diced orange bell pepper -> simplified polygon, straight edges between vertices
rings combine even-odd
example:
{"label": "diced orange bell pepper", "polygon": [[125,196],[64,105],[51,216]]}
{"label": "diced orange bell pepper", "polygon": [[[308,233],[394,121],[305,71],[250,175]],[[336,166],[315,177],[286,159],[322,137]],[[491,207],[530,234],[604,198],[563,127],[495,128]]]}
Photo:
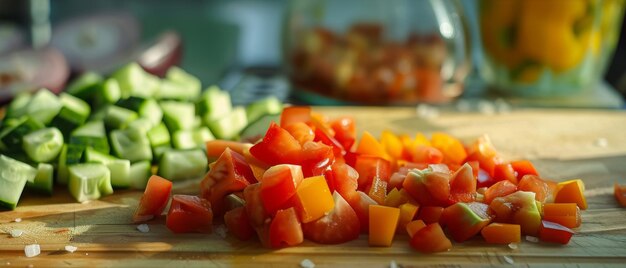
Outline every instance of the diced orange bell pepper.
{"label": "diced orange bell pepper", "polygon": [[517,160],[519,161],[514,161],[510,163],[513,168],[517,174],[517,178],[520,179],[524,176],[527,175],[534,175],[539,176],[539,175],[533,164],[530,161],[526,160]]}
{"label": "diced orange bell pepper", "polygon": [[435,132],[432,136],[431,142],[432,146],[436,148],[442,152],[444,157],[443,162],[446,163],[462,164],[467,157],[467,153],[462,143],[457,139],[447,134],[439,132]]}
{"label": "diced orange bell pepper", "polygon": [[398,223],[400,214],[400,209],[398,208],[389,207],[377,205],[369,205],[369,246],[380,246],[387,247],[391,245],[393,240]]}
{"label": "diced orange bell pepper", "polygon": [[518,243],[521,241],[521,230],[520,225],[516,224],[495,223],[491,223],[483,228],[480,232],[487,243],[497,244],[501,244]]}
{"label": "diced orange bell pepper", "polygon": [[334,201],[329,189],[326,181],[323,176],[307,177],[301,182],[296,191],[297,205],[300,218],[302,223],[307,223],[319,219],[326,213],[330,211],[334,208]]}
{"label": "diced orange bell pepper", "polygon": [[414,219],[417,214],[419,207],[419,205],[415,205],[410,203],[404,203],[398,207],[400,210],[400,215],[398,224],[397,228],[399,232],[406,229],[406,225]]}
{"label": "diced orange bell pepper", "polygon": [[385,150],[382,144],[373,136],[368,132],[364,131],[356,149],[356,153],[373,156],[379,157],[385,159],[389,161],[390,157]]}
{"label": "diced orange bell pepper", "polygon": [[584,195],[584,184],[581,179],[576,179],[558,183],[557,188],[557,192],[555,198],[555,203],[576,203],[580,209],[584,210],[587,208],[587,204],[586,199]]}
{"label": "diced orange bell pepper", "polygon": [[405,228],[409,237],[414,237],[412,236],[427,225],[421,220],[415,220],[406,224]]}
{"label": "diced orange bell pepper", "polygon": [[580,226],[581,222],[581,215],[579,207],[574,203],[547,203],[543,205],[543,219],[549,221],[557,223],[569,228],[575,228]]}
{"label": "diced orange bell pepper", "polygon": [[379,177],[373,177],[372,182],[369,186],[368,195],[379,204],[383,205],[385,203],[387,191],[387,181],[384,180]]}

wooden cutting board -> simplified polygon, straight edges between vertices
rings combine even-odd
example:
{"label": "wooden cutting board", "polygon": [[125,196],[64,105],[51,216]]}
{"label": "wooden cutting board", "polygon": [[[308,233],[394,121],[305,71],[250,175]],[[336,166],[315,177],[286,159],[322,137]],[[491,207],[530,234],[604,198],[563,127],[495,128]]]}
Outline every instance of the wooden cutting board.
{"label": "wooden cutting board", "polygon": [[[626,183],[626,113],[621,111],[577,110],[517,110],[510,113],[491,115],[444,112],[436,118],[421,119],[412,108],[314,108],[329,116],[350,115],[355,117],[359,131],[366,130],[378,136],[384,128],[399,133],[446,131],[468,142],[483,134],[489,134],[497,149],[509,160],[524,158],[532,159],[542,176],[559,181],[581,177],[585,182],[589,209],[583,212],[583,224],[569,245],[562,246],[522,241],[515,250],[505,246],[485,244],[479,236],[464,243],[455,243],[451,251],[438,254],[424,255],[411,250],[405,235],[398,236],[390,248],[367,247],[367,236],[363,235],[357,240],[339,245],[319,245],[308,241],[297,247],[275,250],[263,249],[258,241],[244,242],[224,235],[223,228],[209,235],[199,234],[171,234],[164,225],[164,217],[149,222],[150,232],[140,233],[130,219],[142,193],[129,190],[116,191],[113,195],[85,204],[75,203],[67,192],[60,187],[52,197],[24,196],[16,210],[0,212],[0,266],[14,267],[83,266],[194,266],[246,266],[297,267],[303,259],[310,259],[319,267],[347,267],[351,266],[386,267],[393,261],[404,267],[428,265],[463,265],[472,266],[520,264],[542,267],[549,265],[626,265],[626,208],[619,208],[612,195],[614,182]],[[198,181],[188,181],[175,186],[176,193],[197,193]],[[42,254],[32,258],[25,258],[23,246],[34,243],[41,245]],[[13,229],[25,230],[25,234],[18,238],[11,238],[8,232]],[[66,245],[78,246],[77,252],[68,253],[63,250]]]}

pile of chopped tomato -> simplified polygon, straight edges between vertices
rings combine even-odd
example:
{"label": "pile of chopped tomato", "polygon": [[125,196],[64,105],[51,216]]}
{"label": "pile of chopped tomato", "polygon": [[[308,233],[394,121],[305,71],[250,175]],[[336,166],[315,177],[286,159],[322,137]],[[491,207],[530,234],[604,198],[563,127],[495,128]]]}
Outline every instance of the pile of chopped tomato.
{"label": "pile of chopped tomato", "polygon": [[[573,180],[557,183],[542,178],[529,160],[505,162],[485,135],[468,145],[448,134],[436,132],[430,138],[418,132],[414,137],[383,131],[380,140],[365,131],[358,141],[354,120],[347,116],[330,120],[306,107],[291,106],[284,109],[279,123],[271,123],[263,139],[254,144],[235,143],[218,140],[207,142],[207,151],[217,158],[200,184],[201,195],[196,198],[177,196],[168,214],[167,227],[176,232],[210,232],[213,219],[222,220],[231,234],[238,239],[247,240],[256,236],[267,247],[276,248],[299,245],[305,238],[321,244],[336,244],[353,240],[363,233],[367,234],[371,246],[391,246],[395,235],[409,235],[411,247],[421,252],[437,252],[451,249],[450,237],[459,243],[481,234],[488,243],[519,243],[522,235],[535,236],[546,242],[568,243],[574,231],[581,223],[580,210],[587,208],[582,180]],[[151,206],[161,211],[147,211],[140,206],[141,215],[156,215],[162,212],[163,206]],[[149,182],[146,194],[153,191]]]}

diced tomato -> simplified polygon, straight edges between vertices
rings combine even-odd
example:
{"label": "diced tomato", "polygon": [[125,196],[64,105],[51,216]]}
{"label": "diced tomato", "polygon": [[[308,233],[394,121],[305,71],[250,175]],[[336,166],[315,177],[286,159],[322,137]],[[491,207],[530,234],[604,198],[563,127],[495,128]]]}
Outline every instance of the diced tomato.
{"label": "diced tomato", "polygon": [[586,199],[584,195],[584,184],[581,179],[577,179],[558,183],[557,190],[554,203],[576,203],[580,209],[584,210],[587,208],[587,204]]}
{"label": "diced tomato", "polygon": [[331,127],[335,132],[335,139],[337,139],[346,150],[350,150],[356,139],[356,126],[353,118],[349,117],[340,117],[330,122]]}
{"label": "diced tomato", "polygon": [[494,168],[494,173],[493,177],[496,181],[507,180],[514,184],[518,184],[518,179],[516,176],[515,171],[510,163],[505,163],[503,164],[496,164]]}
{"label": "diced tomato", "polygon": [[[250,153],[250,149],[252,146],[250,143],[249,145],[245,147],[243,151],[243,155],[246,161],[249,165],[255,179],[258,181],[262,180],[263,175],[266,170],[271,166],[265,163],[264,163],[256,158]],[[250,183],[254,183],[256,182],[252,182]]]}
{"label": "diced tomato", "polygon": [[310,141],[303,144],[302,159],[302,170],[305,177],[309,177],[323,175],[326,170],[334,163],[335,157],[331,147],[320,142],[314,142]]}
{"label": "diced tomato", "polygon": [[391,245],[397,226],[400,214],[400,210],[398,208],[376,205],[369,205],[369,246],[380,246],[387,247]]}
{"label": "diced tomato", "polygon": [[302,148],[300,144],[289,132],[272,122],[269,127],[262,141],[256,144],[250,148],[250,152],[253,156],[261,161],[270,165],[285,164],[299,164],[301,161],[301,154]]}
{"label": "diced tomato", "polygon": [[294,208],[292,207],[282,210],[278,210],[270,225],[269,234],[269,240],[271,248],[281,248],[287,246],[295,246],[303,242],[304,238],[302,228]]}
{"label": "diced tomato", "polygon": [[466,203],[458,202],[446,208],[443,212],[441,218],[442,225],[447,226],[448,230],[456,242],[462,242],[472,237],[480,232],[482,228],[491,222],[491,218],[488,213],[488,205],[476,202]]}
{"label": "diced tomato", "polygon": [[574,231],[560,224],[544,220],[542,220],[539,229],[539,236],[540,240],[547,242],[563,244],[568,244],[571,238],[574,233]]}
{"label": "diced tomato", "polygon": [[332,147],[336,157],[342,156],[346,154],[346,150],[340,142],[336,139],[334,137],[333,133],[334,131],[324,124],[325,123],[313,117],[312,122],[315,127],[315,137],[314,141],[319,141],[323,143]]}
{"label": "diced tomato", "polygon": [[413,237],[415,233],[416,233],[420,230],[426,226],[426,224],[421,220],[415,220],[406,224],[405,228],[407,233],[410,236],[408,237]]}
{"label": "diced tomato", "polygon": [[520,225],[523,234],[536,236],[538,234],[539,226],[541,223],[541,216],[535,200],[535,193],[531,192],[518,191],[503,197],[496,197],[489,205],[490,210],[495,216],[495,221],[502,223],[511,223]]}
{"label": "diced tomato", "polygon": [[344,199],[348,199],[348,196],[355,194],[358,187],[358,179],[359,175],[357,171],[353,168],[345,163],[340,162],[336,162],[330,167],[332,168],[328,170],[323,174],[328,184],[330,191],[332,192],[336,191],[344,197]]}
{"label": "diced tomato", "polygon": [[424,221],[427,224],[438,222],[440,222],[441,217],[444,210],[444,208],[443,207],[433,206],[421,206],[418,214],[417,219]]}
{"label": "diced tomato", "polygon": [[322,217],[314,221],[303,224],[303,231],[306,238],[318,243],[325,244],[337,244],[347,242],[358,238],[360,231],[360,222],[356,213],[353,209],[344,199],[341,195],[336,192],[333,193],[334,208]]}
{"label": "diced tomato", "polygon": [[383,159],[390,160],[390,158],[383,146],[377,139],[368,132],[364,131],[356,149],[356,152],[360,154],[378,157]]}
{"label": "diced tomato", "polygon": [[545,202],[547,198],[553,194],[548,184],[542,179],[535,175],[526,175],[519,181],[518,188],[521,191],[527,191],[534,192],[536,200],[540,202]]}
{"label": "diced tomato", "polygon": [[311,121],[311,108],[307,106],[290,106],[284,108],[281,114],[280,122],[280,126],[284,128],[291,124],[299,122],[306,123]]}
{"label": "diced tomato", "polygon": [[614,195],[620,206],[621,205],[622,207],[626,207],[626,186],[620,185],[616,183],[614,185]]}
{"label": "diced tomato", "polygon": [[233,151],[238,153],[242,155],[245,147],[250,145],[249,143],[245,143],[233,141],[225,140],[212,140],[206,142],[207,159],[211,162],[215,160],[224,152],[226,148],[230,148]]}
{"label": "diced tomato", "polygon": [[350,197],[346,199],[346,200],[354,210],[358,217],[360,222],[361,232],[367,232],[369,229],[369,205],[377,205],[376,201],[375,201],[362,191],[358,191]]}
{"label": "diced tomato", "polygon": [[140,200],[137,208],[133,216],[133,222],[137,223],[138,222],[148,221],[156,216],[160,216],[167,205],[171,192],[172,186],[172,182],[156,175],[152,175],[149,179],[143,194]]}
{"label": "diced tomato", "polygon": [[569,228],[576,228],[580,226],[581,222],[581,215],[579,207],[574,203],[547,203],[543,205],[543,220],[554,222],[560,224]]}
{"label": "diced tomato", "polygon": [[265,210],[272,215],[278,210],[295,205],[288,202],[296,193],[296,190],[304,178],[300,166],[294,165],[283,164],[270,167],[264,174],[261,183],[261,196]]}
{"label": "diced tomato", "polygon": [[464,163],[452,176],[450,182],[450,199],[454,202],[471,202],[475,200],[476,192],[476,178],[474,177],[472,167],[468,163]]}
{"label": "diced tomato", "polygon": [[264,225],[270,217],[269,213],[265,210],[263,204],[261,196],[261,183],[256,183],[248,186],[243,191],[245,203],[245,210],[252,226],[256,229]]}
{"label": "diced tomato", "polygon": [[362,190],[366,189],[371,184],[374,177],[377,177],[385,181],[388,181],[391,174],[391,170],[390,163],[386,160],[382,158],[368,155],[359,155],[356,159],[354,167],[359,174],[358,181],[358,188]]}
{"label": "diced tomato", "polygon": [[520,179],[524,177],[526,175],[532,175],[539,176],[539,175],[533,164],[530,161],[526,160],[517,160],[519,161],[514,161],[510,163],[517,174],[517,178]]}
{"label": "diced tomato", "polygon": [[467,153],[462,143],[457,139],[447,134],[439,132],[434,132],[431,139],[432,146],[438,149],[443,155],[443,163],[449,163],[462,164],[467,157]]}
{"label": "diced tomato", "polygon": [[231,193],[243,190],[252,181],[256,181],[252,172],[249,166],[245,161],[243,156],[227,148],[224,152],[213,165],[200,184],[200,188],[202,197],[210,201],[214,212],[216,216],[220,217],[224,214],[222,202],[225,196]]}
{"label": "diced tomato", "polygon": [[516,224],[495,223],[491,223],[483,228],[480,232],[487,243],[498,244],[502,244],[519,243],[521,240],[521,232],[520,225]]}
{"label": "diced tomato", "polygon": [[213,214],[211,208],[211,203],[207,200],[197,196],[185,195],[174,195],[166,219],[166,227],[175,233],[182,233],[193,232],[210,233],[212,230],[212,226]]}
{"label": "diced tomato", "polygon": [[306,142],[310,142],[314,140],[315,136],[314,132],[308,125],[303,122],[296,122],[283,127],[286,131],[287,131],[302,145],[306,143]]}
{"label": "diced tomato", "polygon": [[447,251],[452,247],[451,241],[446,237],[441,227],[438,223],[432,223],[420,229],[411,237],[410,244],[414,249],[423,253],[434,253],[438,252]]}
{"label": "diced tomato", "polygon": [[515,192],[518,190],[518,187],[514,184],[507,180],[503,180],[494,184],[485,191],[484,198],[484,203],[489,204],[493,201],[494,198],[499,197],[506,196]]}
{"label": "diced tomato", "polygon": [[449,182],[451,174],[440,172],[434,172],[422,171],[418,173],[414,172],[409,172],[403,183],[403,187],[410,195],[413,198],[421,205],[426,206],[447,206],[450,202],[449,198],[450,196],[450,186]]}
{"label": "diced tomato", "polygon": [[306,223],[317,220],[333,209],[334,203],[332,195],[323,176],[317,176],[304,179],[300,184],[296,190],[295,200],[295,204],[298,209],[299,216],[302,223]]}
{"label": "diced tomato", "polygon": [[[495,165],[500,164],[501,160],[497,153],[495,148],[491,142],[488,136],[485,135],[477,139],[468,149],[468,154],[467,161],[478,161],[480,164],[480,168],[484,170],[492,177],[495,175]],[[484,186],[490,186],[490,184]]]}
{"label": "diced tomato", "polygon": [[255,232],[251,225],[245,209],[244,207],[238,207],[226,212],[224,215],[224,222],[229,232],[237,238],[242,241],[246,241],[250,239],[254,236]]}

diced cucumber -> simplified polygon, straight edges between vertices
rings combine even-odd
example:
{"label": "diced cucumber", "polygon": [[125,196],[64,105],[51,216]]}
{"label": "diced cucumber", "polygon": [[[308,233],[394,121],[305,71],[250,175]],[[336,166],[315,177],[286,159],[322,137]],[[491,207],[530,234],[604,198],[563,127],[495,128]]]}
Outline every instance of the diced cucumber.
{"label": "diced cucumber", "polygon": [[127,128],[132,128],[137,129],[142,131],[147,132],[153,128],[155,126],[152,121],[147,118],[141,118],[141,117],[133,121],[128,124]]}
{"label": "diced cucumber", "polygon": [[267,114],[262,116],[255,121],[249,124],[241,131],[240,138],[242,141],[246,141],[254,143],[263,137],[267,131],[271,122],[280,123],[280,114]]}
{"label": "diced cucumber", "polygon": [[105,154],[99,152],[91,148],[86,148],[85,153],[85,162],[90,163],[100,163],[105,165],[109,169],[111,176],[111,183],[113,187],[126,188],[130,186],[131,179],[130,174],[130,170],[131,164],[129,160],[125,159],[121,159]]}
{"label": "diced cucumber", "polygon": [[165,152],[159,162],[158,174],[163,177],[172,181],[198,178],[202,177],[206,171],[207,165],[207,160],[206,155],[203,150],[199,149],[187,150],[178,150],[174,149]]}
{"label": "diced cucumber", "polygon": [[154,159],[153,160],[158,163],[162,156],[166,151],[173,150],[172,146],[170,144],[166,144],[164,145],[160,145],[152,148],[153,152]]}
{"label": "diced cucumber", "polygon": [[142,190],[145,189],[147,184],[148,180],[152,174],[152,166],[150,161],[139,161],[132,164],[130,168],[130,188]]}
{"label": "diced cucumber", "polygon": [[150,142],[151,147],[155,147],[165,145],[170,145],[171,138],[168,130],[164,123],[159,123],[159,124],[152,128],[147,132],[147,136]]}
{"label": "diced cucumber", "polygon": [[173,66],[168,71],[166,75],[166,79],[180,84],[185,86],[185,91],[188,95],[188,99],[187,97],[186,100],[193,100],[197,99],[200,95],[201,91],[201,81],[196,77],[188,73],[179,67]]}
{"label": "diced cucumber", "polygon": [[58,158],[57,173],[57,182],[60,184],[67,184],[68,180],[68,166],[75,164],[81,163],[86,147],[82,145],[74,144],[65,144],[62,148]]}
{"label": "diced cucumber", "polygon": [[60,93],[59,98],[62,104],[62,107],[58,114],[53,118],[50,125],[56,127],[64,134],[64,138],[69,139],[71,132],[79,126],[85,123],[88,118],[90,114],[91,110],[90,106],[84,101],[69,94],[65,93]]}
{"label": "diced cucumber", "polygon": [[108,78],[104,83],[99,94],[99,102],[112,104],[117,102],[121,97],[122,92],[121,91],[118,81],[114,79]]}
{"label": "diced cucumber", "polygon": [[173,134],[173,144],[175,149],[181,149],[204,148],[207,141],[216,139],[215,138],[207,127],[202,127],[197,129],[191,130],[179,130]]}
{"label": "diced cucumber", "polygon": [[97,163],[85,163],[83,164],[77,164],[68,167],[69,173],[69,177],[68,188],[73,197],[79,202],[85,202],[85,201],[98,199],[102,196],[114,193],[111,183],[111,175],[109,170],[105,165]]}
{"label": "diced cucumber", "polygon": [[37,170],[29,165],[8,157],[4,155],[0,155],[0,207],[4,207],[10,209],[15,209],[27,181],[33,181],[37,173]]}
{"label": "diced cucumber", "polygon": [[197,90],[193,88],[186,84],[174,81],[168,80],[162,80],[160,84],[159,90],[157,92],[155,97],[158,99],[167,100],[171,100],[186,101],[196,99],[199,95],[200,91],[199,87]]}
{"label": "diced cucumber", "polygon": [[132,162],[144,160],[152,161],[152,150],[146,133],[141,131],[142,130],[128,128],[130,129],[118,130],[113,130],[110,134],[111,145],[115,155],[121,158],[130,160]]}
{"label": "diced cucumber", "polygon": [[204,91],[198,104],[198,114],[202,116],[205,124],[209,122],[222,117],[231,113],[232,109],[230,94],[226,91],[222,91],[218,86],[212,86]]}
{"label": "diced cucumber", "polygon": [[60,111],[63,105],[57,96],[53,93],[46,89],[40,89],[33,95],[30,101],[27,106],[27,110],[26,112],[29,116],[43,124],[48,124]]}
{"label": "diced cucumber", "polygon": [[51,195],[53,191],[54,171],[53,165],[48,163],[39,163],[37,166],[37,172],[35,177],[33,181],[27,181],[26,187],[30,190],[44,194]]}
{"label": "diced cucumber", "polygon": [[91,100],[99,89],[102,84],[103,80],[102,76],[94,72],[88,72],[83,74],[68,85],[66,89],[66,92],[81,99],[86,100]]}
{"label": "diced cucumber", "polygon": [[124,99],[133,96],[149,98],[152,97],[158,88],[159,84],[158,78],[144,71],[140,65],[133,61],[115,72],[112,76],[113,79],[117,80],[121,91],[121,98]]}
{"label": "diced cucumber", "polygon": [[110,129],[123,129],[127,127],[129,123],[137,119],[139,114],[131,110],[117,106],[113,105],[108,106],[106,114],[104,120],[106,126]]}
{"label": "diced cucumber", "polygon": [[254,102],[246,107],[246,113],[248,122],[253,122],[265,115],[270,114],[280,114],[282,110],[282,103],[276,97],[272,96]]}
{"label": "diced cucumber", "polygon": [[24,136],[31,132],[44,128],[44,125],[40,122],[31,118],[30,116],[24,116],[9,124],[7,123],[0,132],[0,141],[4,147],[8,150],[13,150],[17,148],[21,148],[23,136]]}
{"label": "diced cucumber", "polygon": [[184,102],[172,101],[162,101],[160,105],[163,111],[163,119],[169,131],[172,133],[179,130],[183,130],[192,129],[194,124],[195,112],[195,108],[193,104]]}
{"label": "diced cucumber", "polygon": [[137,111],[140,117],[149,119],[153,124],[154,125],[161,123],[163,118],[163,112],[156,100],[153,99],[149,99],[145,101],[138,107]]}
{"label": "diced cucumber", "polygon": [[241,107],[236,107],[231,113],[220,118],[212,121],[208,122],[208,125],[215,137],[219,139],[226,139],[228,140],[235,139],[242,129],[246,127],[247,123],[245,108]]}
{"label": "diced cucumber", "polygon": [[53,128],[45,128],[29,133],[23,137],[22,147],[26,154],[34,161],[40,163],[45,162],[49,162],[55,159],[61,150],[64,143],[63,135],[57,128],[51,127]]}
{"label": "diced cucumber", "polygon": [[84,147],[91,147],[99,151],[104,153],[109,154],[110,150],[103,121],[91,121],[76,129],[71,135],[69,143],[72,144],[81,145]]}
{"label": "diced cucumber", "polygon": [[95,108],[91,114],[88,120],[89,122],[94,121],[104,121],[104,119],[106,115],[108,107],[112,105],[110,104],[106,104],[102,106]]}
{"label": "diced cucumber", "polygon": [[31,94],[29,93],[23,92],[25,93],[20,93],[14,97],[10,104],[7,106],[5,116],[5,120],[8,118],[18,118],[23,116],[26,115],[27,107],[27,106],[31,99]]}

